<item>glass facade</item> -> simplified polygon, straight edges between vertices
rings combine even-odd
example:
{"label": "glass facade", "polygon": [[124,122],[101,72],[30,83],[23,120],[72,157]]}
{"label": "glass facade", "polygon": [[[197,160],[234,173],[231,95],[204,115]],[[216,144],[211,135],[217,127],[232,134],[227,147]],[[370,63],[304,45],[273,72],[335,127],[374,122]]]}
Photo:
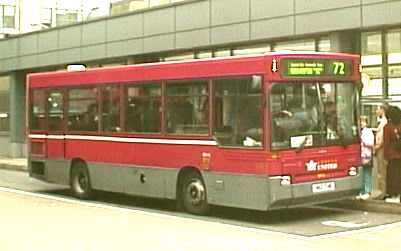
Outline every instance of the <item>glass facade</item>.
{"label": "glass facade", "polygon": [[9,131],[9,92],[10,78],[8,77],[0,77],[0,132]]}
{"label": "glass facade", "polygon": [[388,64],[388,95],[401,95],[401,29],[396,29],[398,30],[393,30],[389,31],[386,35],[387,62]]}
{"label": "glass facade", "polygon": [[361,40],[361,54],[362,76],[363,89],[362,90],[362,96],[380,96],[384,94],[383,83],[383,74],[382,65],[383,61],[382,44],[382,36],[381,32],[368,32],[362,33]]}
{"label": "glass facade", "polygon": [[361,53],[362,75],[362,80],[363,84],[362,95],[364,97],[375,97],[389,98],[401,95],[401,29],[394,29],[392,30],[387,30],[367,32],[363,32],[361,35]]}
{"label": "glass facade", "polygon": [[401,28],[395,29],[370,31],[361,33],[361,46],[362,82],[363,86],[362,93],[362,114],[368,116],[370,127],[376,127],[376,108],[384,102],[401,107]]}

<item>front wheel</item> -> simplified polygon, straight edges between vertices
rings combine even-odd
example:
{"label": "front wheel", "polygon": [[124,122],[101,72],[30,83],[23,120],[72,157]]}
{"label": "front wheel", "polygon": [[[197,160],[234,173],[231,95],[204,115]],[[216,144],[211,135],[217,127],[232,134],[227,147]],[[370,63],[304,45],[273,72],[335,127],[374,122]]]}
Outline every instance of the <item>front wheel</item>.
{"label": "front wheel", "polygon": [[207,197],[206,188],[202,178],[199,173],[191,173],[184,176],[182,185],[181,190],[181,201],[184,208],[187,212],[198,215],[203,215],[207,214],[210,208],[207,202]]}
{"label": "front wheel", "polygon": [[80,199],[89,199],[93,197],[93,191],[91,185],[90,179],[89,172],[85,163],[81,162],[77,162],[77,163],[73,165],[71,172],[70,181],[70,188],[74,196]]}

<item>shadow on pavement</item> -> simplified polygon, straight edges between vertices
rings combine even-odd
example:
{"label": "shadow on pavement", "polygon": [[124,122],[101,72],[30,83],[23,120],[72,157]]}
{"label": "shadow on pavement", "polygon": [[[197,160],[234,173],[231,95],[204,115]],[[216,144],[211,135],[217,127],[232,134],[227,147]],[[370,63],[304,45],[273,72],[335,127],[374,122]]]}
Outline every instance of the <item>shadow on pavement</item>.
{"label": "shadow on pavement", "polygon": [[[286,223],[303,222],[306,220],[312,220],[316,218],[335,216],[346,214],[344,210],[324,208],[302,207],[296,208],[275,210],[266,212],[262,211],[213,206],[210,213],[206,218],[214,218],[218,221],[229,222],[244,222],[245,224],[268,225],[281,225]],[[117,193],[103,192],[98,191],[94,200],[90,200],[89,202],[110,204],[110,205],[129,209],[133,209],[147,211],[151,211],[184,217],[197,218],[201,219],[206,216],[195,216],[178,210],[175,201],[131,196]],[[44,194],[61,196],[70,199],[75,199],[68,189],[60,189],[58,190],[48,190],[40,191],[40,193]]]}

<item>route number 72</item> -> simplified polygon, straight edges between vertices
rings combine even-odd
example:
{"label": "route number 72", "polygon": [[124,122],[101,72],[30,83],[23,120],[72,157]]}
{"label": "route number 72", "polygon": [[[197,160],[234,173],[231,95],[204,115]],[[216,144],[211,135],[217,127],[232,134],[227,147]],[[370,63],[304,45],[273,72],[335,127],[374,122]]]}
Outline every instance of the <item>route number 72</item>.
{"label": "route number 72", "polygon": [[336,75],[345,75],[345,63],[343,62],[333,62],[333,66],[334,66],[333,70],[333,74]]}

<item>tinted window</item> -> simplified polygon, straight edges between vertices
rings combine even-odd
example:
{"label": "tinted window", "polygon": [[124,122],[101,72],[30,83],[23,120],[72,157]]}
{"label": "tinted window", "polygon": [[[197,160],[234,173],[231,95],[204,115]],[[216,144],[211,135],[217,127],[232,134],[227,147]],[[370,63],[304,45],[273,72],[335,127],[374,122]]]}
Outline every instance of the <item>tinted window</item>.
{"label": "tinted window", "polygon": [[146,85],[141,85],[129,87],[127,89],[126,112],[126,128],[128,132],[152,133],[161,132],[161,89],[160,84],[148,84]]}
{"label": "tinted window", "polygon": [[47,129],[46,124],[46,116],[45,112],[46,108],[46,92],[43,90],[34,90],[32,91],[31,102],[31,109],[30,124],[30,128],[34,130],[45,130]]}
{"label": "tinted window", "polygon": [[110,131],[117,132],[121,131],[120,122],[120,89],[118,85],[113,87],[106,87],[101,89],[102,95],[101,93],[102,99],[102,129],[105,131]]}
{"label": "tinted window", "polygon": [[86,89],[71,89],[68,93],[69,97],[68,114],[68,129],[78,131],[98,131],[98,123],[99,119],[98,115],[97,94],[97,88],[88,88]]}
{"label": "tinted window", "polygon": [[48,116],[49,130],[63,130],[63,106],[64,108],[63,101],[63,93],[60,91],[50,91],[47,99],[48,111]]}
{"label": "tinted window", "polygon": [[208,81],[187,81],[185,82],[172,82],[167,85],[167,105],[166,122],[167,132],[181,134],[208,134],[209,130],[209,114]]}
{"label": "tinted window", "polygon": [[262,144],[262,122],[261,91],[261,85],[262,81],[260,75],[251,77],[230,79],[222,79],[214,81],[215,91],[215,96],[214,133],[220,145],[248,147],[260,147]]}

